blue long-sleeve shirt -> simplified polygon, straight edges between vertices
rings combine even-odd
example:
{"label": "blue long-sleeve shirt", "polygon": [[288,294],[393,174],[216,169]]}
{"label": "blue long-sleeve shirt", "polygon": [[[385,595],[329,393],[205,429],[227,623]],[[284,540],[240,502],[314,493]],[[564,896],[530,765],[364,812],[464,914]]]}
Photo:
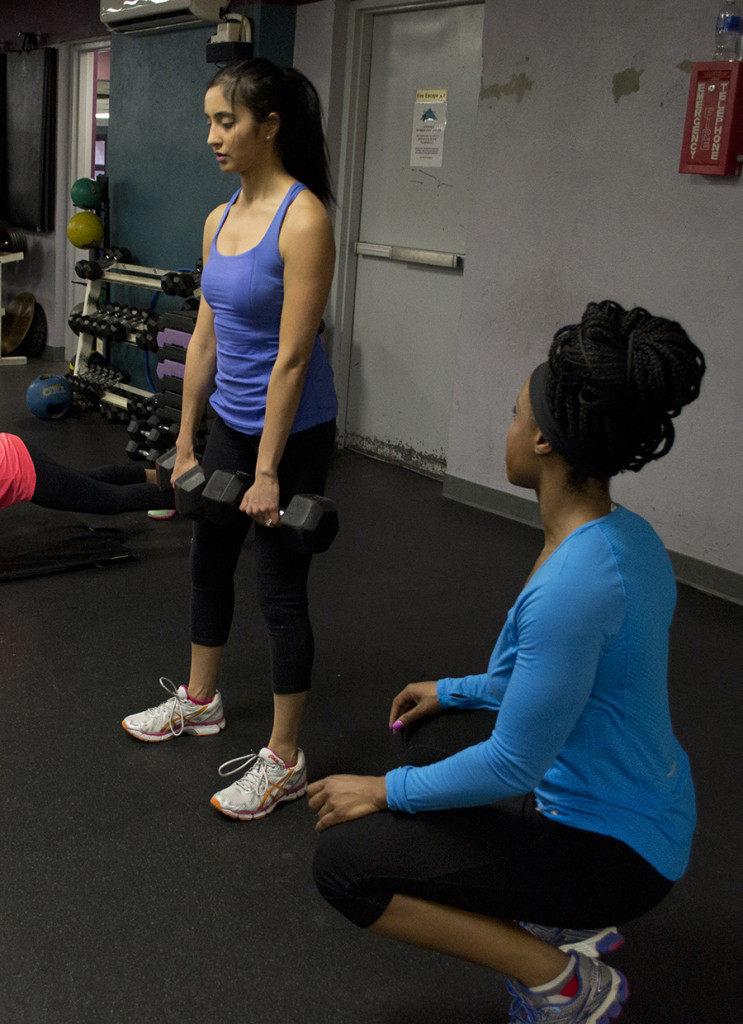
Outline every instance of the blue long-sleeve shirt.
{"label": "blue long-sleeve shirt", "polygon": [[694,794],[688,759],[672,731],[667,690],[668,633],[676,598],[675,582],[668,555],[653,528],[642,518],[620,507],[572,532],[532,576],[509,613],[485,673],[457,679],[440,679],[436,689],[443,708],[482,708],[499,710],[491,738],[430,766],[397,768],[386,775],[389,808],[408,812],[481,805],[534,790],[540,810],[566,824],[624,840],[669,880],[679,878],[687,866],[696,817]]}

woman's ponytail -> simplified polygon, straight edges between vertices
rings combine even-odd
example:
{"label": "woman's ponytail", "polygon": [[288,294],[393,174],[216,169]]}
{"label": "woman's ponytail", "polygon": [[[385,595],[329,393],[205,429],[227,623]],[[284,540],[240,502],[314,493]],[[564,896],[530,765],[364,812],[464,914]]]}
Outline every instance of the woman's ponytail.
{"label": "woman's ponytail", "polygon": [[305,75],[293,68],[284,68],[283,73],[285,82],[286,106],[277,140],[285,168],[291,175],[304,183],[325,205],[334,201],[330,179],[328,151],[324,131],[320,101],[314,86]]}

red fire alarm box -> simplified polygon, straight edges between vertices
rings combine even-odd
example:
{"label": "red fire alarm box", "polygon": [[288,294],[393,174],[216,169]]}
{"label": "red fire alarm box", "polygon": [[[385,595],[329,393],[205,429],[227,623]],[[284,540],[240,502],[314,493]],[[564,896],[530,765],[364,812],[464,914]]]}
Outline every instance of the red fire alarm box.
{"label": "red fire alarm box", "polygon": [[693,63],[679,172],[713,175],[740,175],[743,158],[743,64],[739,61]]}

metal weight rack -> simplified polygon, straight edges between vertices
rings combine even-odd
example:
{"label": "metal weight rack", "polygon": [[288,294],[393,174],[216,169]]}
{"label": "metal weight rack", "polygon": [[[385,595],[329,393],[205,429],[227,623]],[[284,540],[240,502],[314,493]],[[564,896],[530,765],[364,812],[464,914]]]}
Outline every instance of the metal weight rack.
{"label": "metal weight rack", "polygon": [[[114,262],[105,268],[97,279],[87,281],[81,317],[92,317],[99,313],[99,301],[102,289],[105,283],[131,286],[157,292],[163,292],[163,279],[177,272],[153,267],[146,267],[120,262]],[[121,380],[100,388],[98,395],[99,400],[121,410],[127,410],[131,398],[152,398],[152,393]],[[82,376],[91,370],[91,356],[99,351],[99,337],[83,329],[78,333],[78,343],[72,373],[73,378]],[[137,345],[136,332],[130,330],[118,343]],[[197,287],[188,293],[195,298],[200,298],[201,289]]]}

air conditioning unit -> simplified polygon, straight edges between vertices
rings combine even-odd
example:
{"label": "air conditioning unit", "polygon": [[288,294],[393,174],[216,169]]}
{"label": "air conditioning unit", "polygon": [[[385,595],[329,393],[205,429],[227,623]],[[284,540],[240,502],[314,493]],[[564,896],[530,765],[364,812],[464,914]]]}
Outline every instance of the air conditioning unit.
{"label": "air conditioning unit", "polygon": [[168,29],[188,27],[202,21],[219,21],[220,7],[224,4],[224,0],[100,0],[100,19],[109,30],[119,33],[139,34]]}

